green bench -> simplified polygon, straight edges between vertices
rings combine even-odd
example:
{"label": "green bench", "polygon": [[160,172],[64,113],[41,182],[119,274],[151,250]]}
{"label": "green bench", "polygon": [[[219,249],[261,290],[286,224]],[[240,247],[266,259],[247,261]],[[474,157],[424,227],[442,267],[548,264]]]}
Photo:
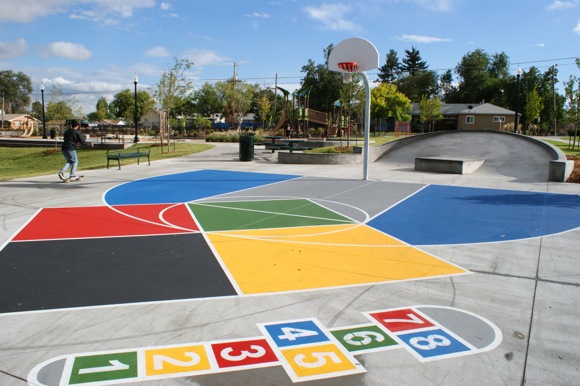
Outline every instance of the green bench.
{"label": "green bench", "polygon": [[117,150],[107,150],[106,156],[107,158],[107,169],[109,169],[109,162],[112,160],[116,160],[118,164],[118,168],[120,171],[121,167],[120,161],[123,159],[137,158],[137,163],[138,165],[141,157],[146,157],[148,161],[148,165],[150,165],[150,148],[138,148],[131,151],[126,152]]}

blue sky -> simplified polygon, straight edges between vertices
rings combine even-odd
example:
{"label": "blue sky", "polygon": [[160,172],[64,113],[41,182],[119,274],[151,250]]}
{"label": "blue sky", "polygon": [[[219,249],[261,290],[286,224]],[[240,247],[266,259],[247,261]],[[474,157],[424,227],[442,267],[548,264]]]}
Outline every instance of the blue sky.
{"label": "blue sky", "polygon": [[[82,104],[84,113],[95,111],[96,100],[104,95],[109,102],[117,91],[133,87],[133,74],[138,73],[140,89],[156,84],[163,70],[172,68],[174,57],[189,59],[196,64],[188,75],[195,86],[231,77],[235,61],[239,79],[272,87],[277,73],[279,86],[296,89],[302,76],[301,69],[311,59],[318,63],[323,63],[323,48],[351,37],[362,37],[372,42],[379,51],[380,65],[384,64],[386,54],[393,48],[402,58],[406,49],[417,48],[432,70],[453,69],[465,54],[479,48],[490,54],[504,52],[508,54],[513,72],[519,64],[524,70],[533,65],[543,72],[552,65],[558,64],[560,81],[567,80],[570,74],[580,76],[572,58],[580,56],[580,0],[367,0],[363,1],[331,0],[84,0],[1,0],[0,5],[0,70],[22,71],[32,78],[34,90],[32,100],[40,100],[39,84],[45,83],[45,98],[49,98],[52,83],[63,89],[65,100],[74,96]],[[377,78],[369,71],[370,80]]]}

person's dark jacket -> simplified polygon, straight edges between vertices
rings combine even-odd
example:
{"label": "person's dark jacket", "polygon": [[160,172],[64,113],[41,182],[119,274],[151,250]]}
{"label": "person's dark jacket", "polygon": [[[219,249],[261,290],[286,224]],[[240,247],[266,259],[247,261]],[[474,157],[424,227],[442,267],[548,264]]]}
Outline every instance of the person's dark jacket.
{"label": "person's dark jacket", "polygon": [[69,128],[64,132],[63,137],[62,150],[76,150],[78,145],[80,144],[88,146],[90,145],[85,141],[83,137],[78,130],[76,130],[73,128]]}

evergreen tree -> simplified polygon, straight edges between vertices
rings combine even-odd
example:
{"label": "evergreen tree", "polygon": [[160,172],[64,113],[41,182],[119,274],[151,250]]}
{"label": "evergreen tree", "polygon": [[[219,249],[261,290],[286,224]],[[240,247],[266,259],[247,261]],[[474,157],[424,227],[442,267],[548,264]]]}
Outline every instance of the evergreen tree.
{"label": "evergreen tree", "polygon": [[412,47],[411,51],[405,49],[405,56],[402,61],[401,70],[402,72],[406,72],[409,76],[415,76],[421,72],[427,70],[428,68],[427,62],[422,60],[421,56],[418,50],[414,47]]}
{"label": "evergreen tree", "polygon": [[383,83],[393,83],[400,75],[401,69],[398,56],[395,50],[391,49],[386,56],[386,60],[384,65],[379,68],[378,80]]}

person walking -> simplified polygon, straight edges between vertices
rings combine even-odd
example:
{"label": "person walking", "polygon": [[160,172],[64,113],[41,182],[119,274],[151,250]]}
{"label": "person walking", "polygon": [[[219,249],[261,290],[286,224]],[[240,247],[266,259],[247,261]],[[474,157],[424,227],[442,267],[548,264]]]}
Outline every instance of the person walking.
{"label": "person walking", "polygon": [[63,135],[63,141],[61,149],[66,162],[62,169],[59,171],[58,175],[61,180],[65,180],[65,174],[70,166],[70,172],[69,179],[77,178],[75,174],[78,166],[77,145],[83,145],[93,147],[93,144],[86,142],[81,134],[78,130],[79,126],[79,122],[76,120],[71,120],[68,128]]}

